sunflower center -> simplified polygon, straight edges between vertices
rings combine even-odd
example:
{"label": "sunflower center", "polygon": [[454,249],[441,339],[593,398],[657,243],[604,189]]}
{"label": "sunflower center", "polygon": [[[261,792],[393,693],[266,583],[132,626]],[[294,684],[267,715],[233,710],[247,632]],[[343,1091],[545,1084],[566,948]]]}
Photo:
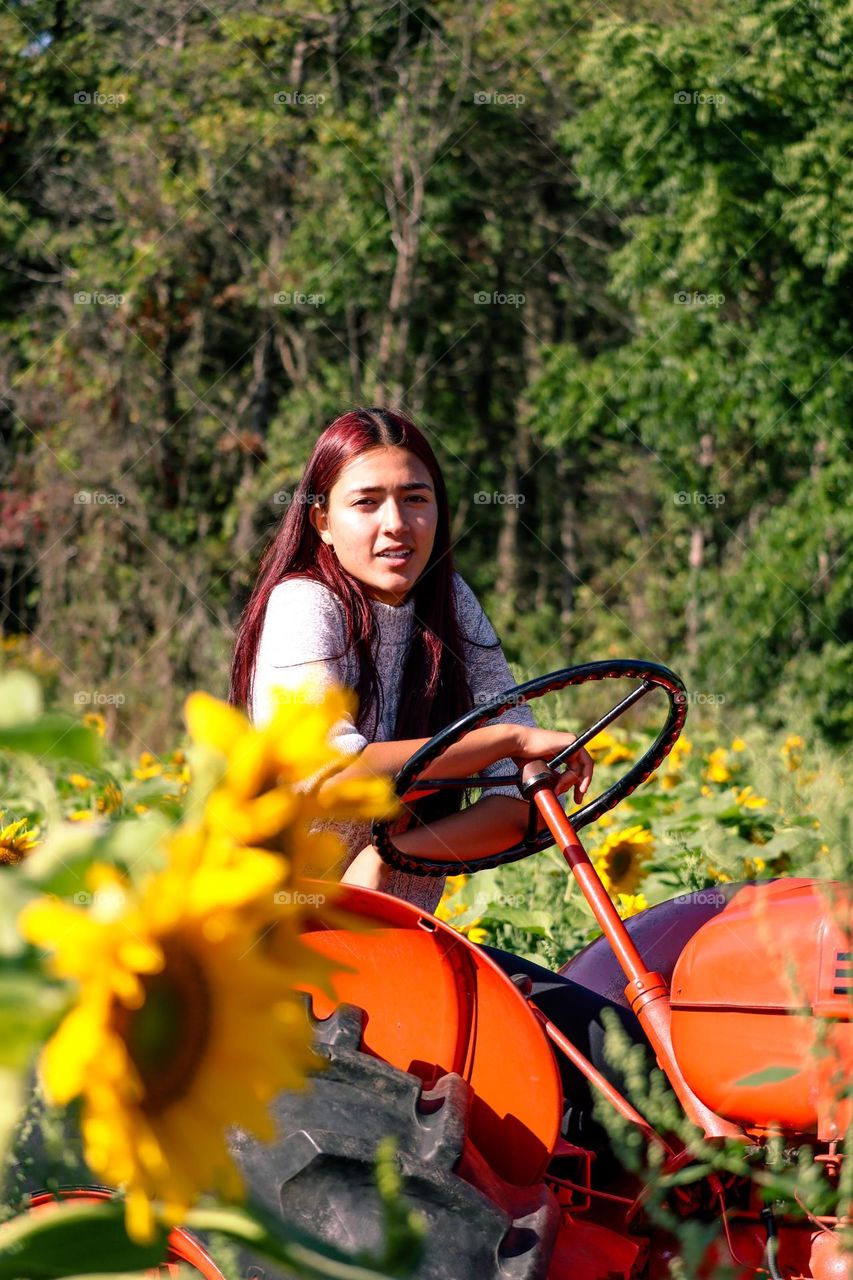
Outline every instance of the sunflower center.
{"label": "sunflower center", "polygon": [[613,880],[620,881],[626,877],[634,868],[634,854],[633,850],[627,849],[617,849],[613,854],[612,864],[613,872]]}
{"label": "sunflower center", "polygon": [[145,1089],[142,1110],[149,1116],[157,1115],[182,1098],[190,1089],[209,1042],[211,1026],[211,1002],[209,985],[203,968],[194,952],[180,940],[171,939],[161,944],[165,957],[164,968],[158,973],[143,976],[144,1001],[138,1009],[131,1010],[122,1005],[114,1005],[114,1027],[124,1041]]}

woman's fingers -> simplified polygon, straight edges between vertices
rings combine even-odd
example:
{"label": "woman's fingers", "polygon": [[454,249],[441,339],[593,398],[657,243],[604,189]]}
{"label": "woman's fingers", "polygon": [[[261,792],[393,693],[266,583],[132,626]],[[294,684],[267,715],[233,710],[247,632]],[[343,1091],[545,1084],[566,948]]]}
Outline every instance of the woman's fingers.
{"label": "woman's fingers", "polygon": [[584,748],[578,754],[578,760],[581,773],[581,779],[576,789],[575,798],[577,803],[580,803],[582,798],[588,790],[591,782],[594,766],[593,760],[589,753]]}
{"label": "woman's fingers", "polygon": [[[575,803],[580,804],[589,788],[593,773],[594,763],[586,749],[581,748],[569,756],[555,786],[555,794],[559,796],[574,787]],[[537,729],[522,731],[522,751],[515,758],[517,763],[522,764],[528,760],[541,758],[546,761],[576,739],[574,735],[541,730]]]}
{"label": "woman's fingers", "polygon": [[576,804],[580,804],[589,788],[593,774],[594,762],[589,754],[584,748],[570,757],[567,765],[561,775],[554,793],[558,795],[563,794],[574,786],[574,799]]}

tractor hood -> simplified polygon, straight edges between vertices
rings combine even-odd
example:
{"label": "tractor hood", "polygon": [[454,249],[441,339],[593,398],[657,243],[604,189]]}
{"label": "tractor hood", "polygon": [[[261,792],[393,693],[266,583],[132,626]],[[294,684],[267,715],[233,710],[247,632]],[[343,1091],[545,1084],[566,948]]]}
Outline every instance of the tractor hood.
{"label": "tractor hood", "polygon": [[780,1131],[787,1135],[809,1135],[826,1142],[842,1137],[853,1113],[850,1090],[853,1073],[853,893],[847,884],[788,878],[741,887],[721,911],[701,926],[685,945],[672,976],[672,1036],[675,1052],[691,1088],[708,1107],[757,1135]]}

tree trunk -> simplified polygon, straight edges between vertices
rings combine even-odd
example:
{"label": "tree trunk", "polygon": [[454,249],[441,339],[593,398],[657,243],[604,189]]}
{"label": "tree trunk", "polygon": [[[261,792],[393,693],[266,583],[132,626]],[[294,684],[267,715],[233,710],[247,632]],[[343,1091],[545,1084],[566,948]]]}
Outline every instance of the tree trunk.
{"label": "tree trunk", "polygon": [[578,522],[574,472],[567,455],[561,451],[557,455],[557,490],[559,497],[559,518],[560,548],[563,566],[561,577],[560,608],[560,621],[565,626],[571,625],[574,618],[576,603],[576,591],[579,580],[579,548],[577,532]]}
{"label": "tree trunk", "polygon": [[[686,650],[689,668],[692,673],[696,672],[698,665],[700,642],[699,636],[703,582],[702,578],[705,562],[705,551],[706,539],[701,507],[696,508],[691,532],[688,562],[689,568],[689,592],[686,613],[687,628],[686,639]],[[697,461],[699,467],[705,474],[704,484],[707,491],[711,476],[711,470],[714,459],[714,437],[706,431],[700,438]]]}

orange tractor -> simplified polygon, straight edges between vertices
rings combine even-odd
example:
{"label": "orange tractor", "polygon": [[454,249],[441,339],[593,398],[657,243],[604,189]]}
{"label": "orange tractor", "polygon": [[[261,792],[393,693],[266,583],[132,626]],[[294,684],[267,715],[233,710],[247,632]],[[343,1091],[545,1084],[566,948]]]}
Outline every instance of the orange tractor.
{"label": "orange tractor", "polygon": [[[394,1134],[405,1199],[425,1215],[427,1229],[418,1280],[666,1280],[680,1247],[673,1220],[690,1219],[721,1229],[690,1275],[851,1280],[853,1255],[844,1246],[849,1217],[814,1216],[803,1204],[765,1203],[748,1169],[774,1151],[776,1161],[819,1165],[827,1182],[844,1187],[843,1142],[853,1111],[853,896],[848,885],[800,878],[734,885],[677,898],[622,921],[577,834],[649,778],[671,750],[685,723],[688,697],[679,678],[662,665],[616,660],[560,670],[513,688],[470,711],[429,741],[402,768],[395,783],[404,802],[443,788],[484,786],[484,778],[417,780],[423,769],[463,735],[522,700],[590,681],[630,679],[638,684],[560,755],[508,776],[530,803],[530,821],[523,841],[497,854],[465,862],[468,873],[516,860],[556,843],[600,925],[602,936],[554,974],[471,942],[444,923],[401,900],[365,889],[345,888],[340,904],[370,928],[307,924],[305,942],[340,966],[334,1001],[319,989],[305,991],[328,1067],[305,1094],[281,1094],[275,1105],[279,1138],[267,1146],[237,1133],[233,1150],[256,1200],[347,1252],[381,1252],[383,1215],[373,1173],[377,1142]],[[564,759],[656,688],[668,696],[667,722],[647,752],[609,789],[568,817],[552,789]],[[607,1009],[662,1072],[701,1142],[688,1145],[668,1132],[657,1132],[625,1094],[624,1081],[602,1053]],[[655,1176],[627,1172],[617,1159],[591,1104],[606,1098],[638,1145],[650,1148]],[[373,839],[386,861],[411,873],[443,874],[460,866],[408,858],[393,845],[389,822],[376,822]],[[217,1270],[184,1233],[174,1233],[171,1254],[213,1278]],[[667,1187],[663,1219],[652,1191],[663,1180]],[[701,1156],[726,1145],[723,1166]],[[249,1274],[274,1274],[261,1259]]]}
{"label": "orange tractor", "polygon": [[[405,802],[441,788],[485,785],[482,778],[417,781],[423,769],[463,735],[519,701],[592,680],[631,679],[640,682],[557,758],[527,765],[511,777],[531,804],[527,835],[517,846],[465,864],[469,872],[510,862],[556,843],[595,915],[603,934],[547,982],[533,982],[530,965],[479,946],[408,903],[366,889],[347,889],[342,905],[374,926],[364,931],[316,926],[305,934],[310,947],[346,967],[336,982],[337,1003],[317,989],[309,992],[319,1045],[330,1062],[307,1095],[283,1095],[276,1106],[280,1140],[269,1147],[240,1136],[234,1149],[256,1197],[314,1233],[346,1249],[379,1248],[382,1221],[371,1172],[376,1143],[384,1134],[395,1134],[405,1194],[427,1219],[425,1253],[416,1275],[427,1280],[665,1280],[679,1241],[649,1211],[649,1187],[615,1161],[602,1127],[591,1119],[591,1099],[601,1094],[646,1143],[657,1147],[657,1168],[672,1184],[666,1208],[678,1217],[721,1223],[721,1244],[709,1246],[697,1275],[826,1280],[853,1276],[853,1255],[844,1249],[845,1218],[815,1217],[803,1206],[784,1214],[762,1200],[747,1170],[773,1143],[782,1160],[818,1162],[829,1180],[839,1180],[853,1089],[853,898],[848,885],[799,878],[720,886],[720,891],[688,894],[622,921],[580,842],[577,832],[648,780],[672,748],[686,719],[687,698],[680,678],[660,665],[616,660],[561,670],[518,686],[478,706],[431,739],[399,772],[396,789]],[[622,1082],[601,1053],[601,1011],[608,1007],[658,1062],[683,1112],[710,1148],[734,1139],[743,1155],[743,1172],[716,1172],[668,1133],[656,1133],[618,1086]],[[555,772],[569,755],[656,688],[668,695],[668,719],[654,743],[620,780],[569,818],[554,793]],[[394,847],[387,822],[376,822],[373,839],[386,861],[411,873],[434,874],[460,868],[409,858]],[[559,1026],[549,1012],[549,996],[562,1012]]]}

